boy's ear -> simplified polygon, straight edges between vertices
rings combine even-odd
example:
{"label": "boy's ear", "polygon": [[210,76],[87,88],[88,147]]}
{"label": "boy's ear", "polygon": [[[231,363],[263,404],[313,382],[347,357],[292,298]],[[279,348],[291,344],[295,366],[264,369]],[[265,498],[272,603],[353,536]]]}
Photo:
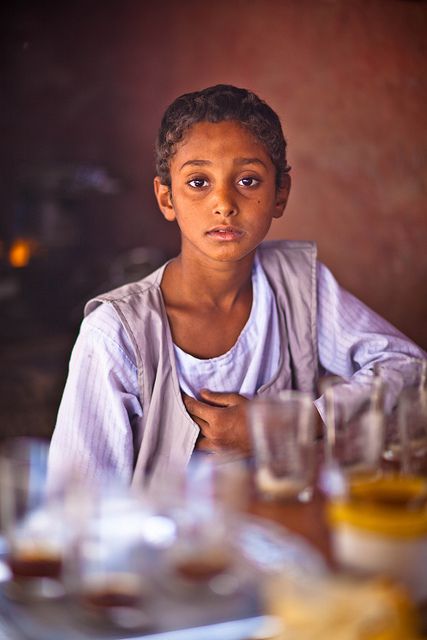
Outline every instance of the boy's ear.
{"label": "boy's ear", "polygon": [[273,216],[275,218],[280,218],[283,214],[288,200],[291,184],[291,180],[290,176],[287,172],[282,179],[281,184],[276,193],[275,212]]}
{"label": "boy's ear", "polygon": [[171,192],[170,188],[166,185],[161,183],[159,176],[154,177],[154,190],[158,205],[162,213],[166,220],[170,221],[174,221],[176,218],[172,200]]}

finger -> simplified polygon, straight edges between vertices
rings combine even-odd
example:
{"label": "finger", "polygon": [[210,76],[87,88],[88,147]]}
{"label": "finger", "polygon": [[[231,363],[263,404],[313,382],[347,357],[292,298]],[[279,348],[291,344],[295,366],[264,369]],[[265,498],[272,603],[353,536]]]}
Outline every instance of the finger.
{"label": "finger", "polygon": [[203,408],[207,406],[206,404],[184,393],[183,392],[182,396],[184,404],[188,412],[193,415],[200,415],[201,411],[203,411]]}
{"label": "finger", "polygon": [[216,392],[206,389],[201,389],[199,393],[201,397],[209,402],[213,405],[220,406],[224,407],[232,405],[237,404],[245,398],[236,393]]}
{"label": "finger", "polygon": [[203,435],[205,436],[208,434],[209,428],[209,424],[204,420],[199,417],[192,414],[190,414],[190,416],[193,420],[199,427]]}
{"label": "finger", "polygon": [[196,447],[199,450],[208,452],[215,451],[215,447],[214,446],[208,438],[204,437],[197,442]]}
{"label": "finger", "polygon": [[216,418],[216,412],[218,411],[218,407],[211,404],[197,400],[189,396],[183,397],[184,403],[188,412],[194,420],[200,419],[206,423],[209,423]]}

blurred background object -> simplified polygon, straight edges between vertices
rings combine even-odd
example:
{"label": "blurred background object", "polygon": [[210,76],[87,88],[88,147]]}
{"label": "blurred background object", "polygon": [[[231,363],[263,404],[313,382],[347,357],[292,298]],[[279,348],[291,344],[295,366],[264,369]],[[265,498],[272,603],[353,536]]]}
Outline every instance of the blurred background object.
{"label": "blurred background object", "polygon": [[152,191],[154,138],[164,109],[179,94],[222,82],[250,88],[268,101],[282,119],[288,143],[293,185],[286,215],[274,223],[269,237],[310,238],[318,242],[320,258],[332,269],[339,282],[427,349],[427,251],[427,219],[425,203],[427,172],[427,3],[422,1],[381,0],[344,2],[337,0],[251,0],[219,0],[214,4],[165,0],[161,3],[105,0],[67,4],[19,0],[0,8],[1,77],[0,228],[0,435],[51,435],[70,353],[79,325],[85,299],[101,291],[142,276],[179,251],[178,231],[160,216]]}

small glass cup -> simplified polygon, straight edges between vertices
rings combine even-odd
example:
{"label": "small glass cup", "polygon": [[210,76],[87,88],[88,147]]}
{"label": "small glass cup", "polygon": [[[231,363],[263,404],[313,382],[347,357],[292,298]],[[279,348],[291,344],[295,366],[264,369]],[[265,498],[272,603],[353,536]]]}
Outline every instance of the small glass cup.
{"label": "small glass cup", "polygon": [[157,526],[157,532],[153,539],[153,530],[146,527],[145,536],[157,550],[158,583],[161,590],[174,597],[185,598],[205,598],[229,596],[239,590],[243,578],[239,556],[234,544],[234,532],[242,511],[246,508],[249,490],[249,475],[245,461],[235,452],[219,453],[198,452],[193,454],[186,468],[170,474],[156,492],[149,493],[153,514],[158,514],[150,521]]}
{"label": "small glass cup", "polygon": [[255,485],[261,496],[269,500],[297,500],[305,502],[311,499],[313,490],[314,472],[314,451],[315,441],[313,400],[310,394],[297,391],[284,391],[275,396],[255,398],[248,403],[248,422],[254,445]]}
{"label": "small glass cup", "polygon": [[249,471],[247,461],[240,453],[232,451],[226,451],[212,453],[194,452],[185,472],[184,489],[186,503],[194,505],[198,503],[206,509],[208,508],[213,512],[223,511],[223,517],[237,515],[246,509],[249,499]]}
{"label": "small glass cup", "polygon": [[403,473],[416,473],[427,474],[427,360],[416,359],[411,363],[414,370],[412,383],[400,392],[395,409],[387,418],[385,441],[383,455],[385,460],[395,465]]}
{"label": "small glass cup", "polygon": [[7,557],[16,591],[18,586],[23,595],[55,596],[63,593],[60,583],[62,574],[64,550],[66,546],[69,532],[64,519],[62,503],[58,496],[47,492],[47,468],[48,444],[45,440],[24,437],[11,439],[3,443],[0,453],[0,483],[2,496],[1,505],[1,521],[8,547]]}
{"label": "small glass cup", "polygon": [[345,409],[340,402],[335,401],[335,440],[332,446],[332,457],[340,469],[346,476],[357,477],[375,476],[379,473],[381,466],[381,457],[384,439],[384,415],[381,411],[367,407],[363,408],[355,415],[347,417],[345,413]]}
{"label": "small glass cup", "polygon": [[[215,592],[218,585],[225,583],[227,576],[231,577],[235,569],[236,553],[232,546],[230,538],[230,530],[222,514],[219,510],[215,517],[194,507],[188,506],[180,512],[176,511],[173,516],[176,524],[176,536],[173,542],[163,555],[164,578],[174,590],[189,592],[196,590],[201,594],[207,590]],[[232,583],[232,592],[237,586],[236,580],[230,578],[228,582]]]}
{"label": "small glass cup", "polygon": [[80,529],[74,544],[66,558],[65,571],[65,582],[67,591],[83,612],[91,619],[98,621],[102,620],[124,628],[143,627],[148,623],[147,603],[149,599],[149,571],[144,560],[145,546],[143,540],[143,531],[145,514],[138,500],[132,495],[110,489],[104,496],[95,491],[86,506],[85,519],[81,522]]}
{"label": "small glass cup", "polygon": [[385,454],[386,458],[400,461],[400,469],[402,473],[419,473],[423,475],[427,475],[427,392],[420,393],[419,388],[407,388],[401,392],[398,400],[397,411],[397,428],[388,440],[387,447]]}

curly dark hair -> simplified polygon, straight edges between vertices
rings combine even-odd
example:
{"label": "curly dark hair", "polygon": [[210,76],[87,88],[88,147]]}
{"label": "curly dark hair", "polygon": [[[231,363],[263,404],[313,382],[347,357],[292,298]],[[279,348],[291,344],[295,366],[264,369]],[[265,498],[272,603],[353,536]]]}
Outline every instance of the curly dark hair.
{"label": "curly dark hair", "polygon": [[248,129],[266,149],[276,169],[276,183],[277,187],[281,186],[284,175],[290,170],[286,158],[286,143],[279,118],[270,106],[251,91],[231,85],[219,84],[198,91],[181,95],[167,108],[163,116],[156,141],[155,152],[157,174],[164,185],[171,187],[170,162],[176,150],[176,146],[182,139],[190,127],[199,122],[209,122],[216,123],[228,120],[235,120]]}

